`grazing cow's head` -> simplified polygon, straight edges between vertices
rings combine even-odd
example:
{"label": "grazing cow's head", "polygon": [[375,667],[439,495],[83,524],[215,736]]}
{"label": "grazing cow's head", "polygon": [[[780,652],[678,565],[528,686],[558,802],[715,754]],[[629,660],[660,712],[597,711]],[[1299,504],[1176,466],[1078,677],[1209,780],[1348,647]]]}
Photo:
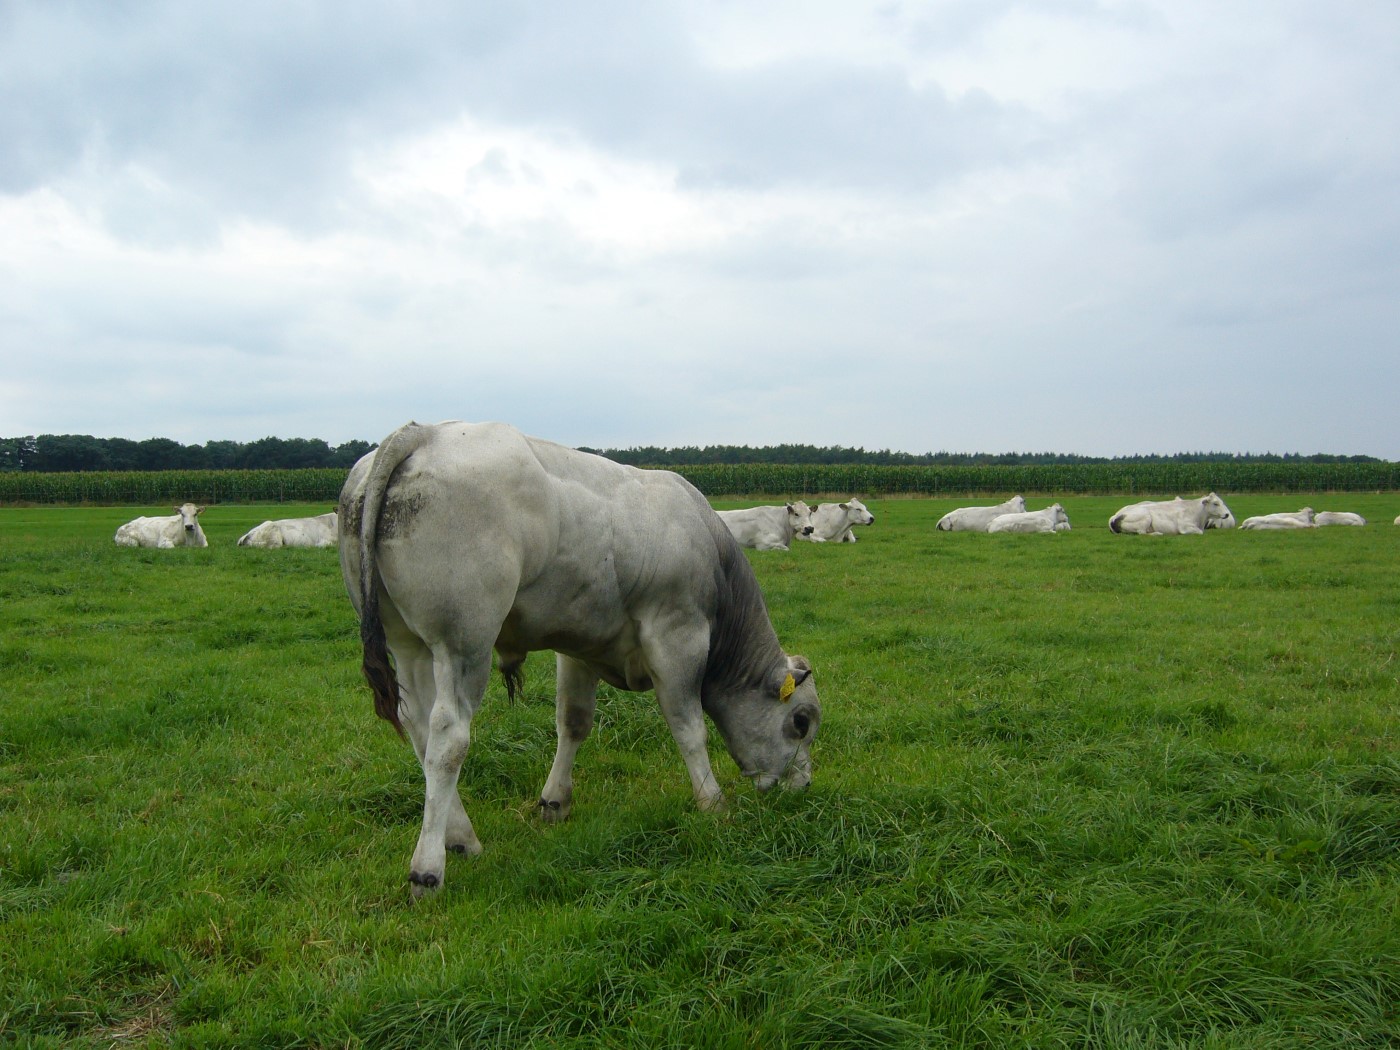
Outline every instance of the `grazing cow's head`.
{"label": "grazing cow's head", "polygon": [[810,783],[812,773],[809,749],[820,723],[820,706],[808,662],[801,656],[785,656],[782,662],[770,669],[761,682],[727,698],[727,702],[711,713],[728,749],[744,775],[750,777],[758,791],[766,791],[780,782],[789,787],[804,788]]}
{"label": "grazing cow's head", "polygon": [[194,532],[198,526],[197,517],[205,508],[196,506],[190,502],[174,508],[176,513],[181,519],[182,526],[186,532]]}

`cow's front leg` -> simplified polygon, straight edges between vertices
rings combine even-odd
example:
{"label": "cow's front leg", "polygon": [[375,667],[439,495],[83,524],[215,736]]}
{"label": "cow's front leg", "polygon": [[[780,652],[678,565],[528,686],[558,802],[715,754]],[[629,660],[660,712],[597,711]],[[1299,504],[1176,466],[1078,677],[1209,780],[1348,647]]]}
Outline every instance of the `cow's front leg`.
{"label": "cow's front leg", "polygon": [[444,883],[447,830],[454,815],[462,806],[457,786],[460,770],[469,748],[471,720],[484,694],[490,670],[490,650],[483,657],[465,657],[449,652],[435,652],[433,660],[435,697],[428,720],[428,730],[423,759],[425,779],[425,804],[422,830],[410,865],[410,882],[415,898],[436,890]]}
{"label": "cow's front leg", "polygon": [[556,717],[557,747],[550,773],[541,793],[539,807],[542,818],[552,822],[564,821],[570,815],[572,800],[572,769],[578,749],[591,732],[594,721],[598,677],[583,664],[562,654],[557,654],[556,663],[557,672]]}
{"label": "cow's front leg", "polygon": [[657,698],[689,773],[694,797],[699,809],[714,810],[721,808],[724,802],[723,793],[714,775],[706,745],[707,733],[700,701],[699,682],[690,687],[658,683],[656,688]]}

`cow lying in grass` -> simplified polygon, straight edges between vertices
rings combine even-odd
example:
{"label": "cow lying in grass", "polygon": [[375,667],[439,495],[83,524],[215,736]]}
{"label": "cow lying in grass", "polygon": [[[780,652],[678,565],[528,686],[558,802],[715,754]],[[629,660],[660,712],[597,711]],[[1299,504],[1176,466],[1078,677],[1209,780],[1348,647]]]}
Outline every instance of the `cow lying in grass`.
{"label": "cow lying in grass", "polygon": [[206,509],[189,502],[175,508],[175,514],[170,516],[139,517],[118,527],[114,536],[114,542],[118,545],[130,547],[171,548],[180,546],[207,547],[208,543],[197,517]]}
{"label": "cow lying in grass", "polygon": [[1314,510],[1310,507],[1305,507],[1296,512],[1280,512],[1246,518],[1240,527],[1245,530],[1284,530],[1316,527]]}
{"label": "cow lying in grass", "polygon": [[238,545],[265,548],[299,547],[306,548],[335,546],[337,542],[337,514],[333,511],[317,516],[311,517],[267,520],[245,533],[238,541]]}
{"label": "cow lying in grass", "polygon": [[857,542],[852,526],[874,524],[874,516],[861,501],[854,497],[843,503],[822,503],[812,511],[812,533],[804,538],[813,542]]}
{"label": "cow lying in grass", "polygon": [[1324,511],[1316,513],[1314,521],[1316,526],[1364,526],[1368,523],[1362,515],[1351,512],[1340,512]]}
{"label": "cow lying in grass", "polygon": [[1181,534],[1200,535],[1215,522],[1222,524],[1233,516],[1217,493],[1212,492],[1198,499],[1183,499],[1179,497],[1169,501],[1144,501],[1123,507],[1112,516],[1109,522],[1110,530],[1116,533],[1172,535]]}
{"label": "cow lying in grass", "polygon": [[992,533],[1014,532],[1019,533],[1051,533],[1070,530],[1070,523],[1067,515],[1061,504],[1055,503],[1041,510],[999,515],[990,522],[986,531]]}
{"label": "cow lying in grass", "polygon": [[760,550],[789,550],[793,537],[808,538],[813,531],[811,510],[804,501],[794,501],[781,506],[764,506],[715,512],[742,547]]}
{"label": "cow lying in grass", "polygon": [[961,507],[949,512],[941,517],[937,523],[936,528],[941,531],[972,531],[985,532],[992,520],[1004,514],[1021,513],[1026,511],[1025,499],[1019,494],[997,505]]}

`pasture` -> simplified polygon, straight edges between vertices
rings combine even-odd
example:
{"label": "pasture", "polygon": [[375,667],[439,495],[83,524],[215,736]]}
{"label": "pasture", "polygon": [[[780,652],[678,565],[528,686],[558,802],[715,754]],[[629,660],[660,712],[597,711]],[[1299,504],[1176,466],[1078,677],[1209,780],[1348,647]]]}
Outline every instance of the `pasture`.
{"label": "pasture", "polygon": [[731,801],[721,816],[696,812],[681,760],[651,696],[602,688],[595,733],[578,757],[573,820],[546,827],[532,813],[553,750],[552,660],[530,658],[524,699],[510,705],[497,678],[476,721],[461,786],[486,854],[449,860],[446,891],[414,905],[405,882],[424,792],[412,750],[374,716],[335,551],[238,549],[236,538],[264,518],[319,514],[327,505],[211,506],[202,517],[209,549],[139,550],[113,546],[118,523],[166,508],[0,508],[0,1044],[39,1047],[1105,1047],[1391,1047],[1400,1042],[1400,533],[1400,495],[1223,496],[1238,517],[1303,506],[1361,511],[1370,527],[1180,537],[1113,536],[1106,521],[1126,497],[1062,498],[1074,531],[1053,536],[935,533],[934,522],[962,500],[866,500],[877,519],[853,545],[795,543],[791,552],[749,552],[785,648],[811,658],[824,710],[810,791],[756,797],[712,733],[713,760]]}

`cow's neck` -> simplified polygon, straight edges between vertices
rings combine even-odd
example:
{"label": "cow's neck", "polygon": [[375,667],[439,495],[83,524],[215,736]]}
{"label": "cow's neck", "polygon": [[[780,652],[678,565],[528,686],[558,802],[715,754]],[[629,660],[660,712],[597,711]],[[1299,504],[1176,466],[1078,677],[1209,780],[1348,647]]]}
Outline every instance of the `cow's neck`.
{"label": "cow's neck", "polygon": [[766,609],[762,593],[751,567],[736,543],[731,542],[720,546],[720,562],[717,581],[719,596],[702,690],[702,702],[709,711],[710,704],[734,688],[761,685],[771,669],[783,659],[783,652]]}

